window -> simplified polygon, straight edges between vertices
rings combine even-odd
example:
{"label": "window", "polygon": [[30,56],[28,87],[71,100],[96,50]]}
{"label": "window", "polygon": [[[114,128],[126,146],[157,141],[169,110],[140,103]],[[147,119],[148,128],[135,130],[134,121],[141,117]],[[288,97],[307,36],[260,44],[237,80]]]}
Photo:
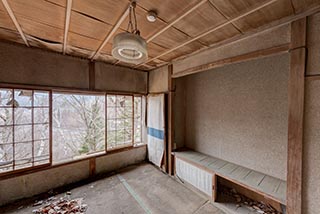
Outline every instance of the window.
{"label": "window", "polygon": [[44,166],[79,159],[98,154],[104,154],[108,151],[131,146],[143,144],[143,134],[144,130],[142,125],[143,115],[143,96],[100,94],[79,94],[73,93],[53,92],[44,90],[26,89],[18,89],[0,88],[0,173],[13,171],[21,169],[29,169],[35,166]]}
{"label": "window", "polygon": [[53,96],[53,162],[58,162],[81,158],[87,155],[99,152],[105,152],[105,95],[89,95],[54,93]]}
{"label": "window", "polygon": [[107,149],[110,150],[129,146],[134,145],[138,145],[142,144],[142,97],[140,96],[111,95],[107,95]]}
{"label": "window", "polygon": [[143,144],[142,133],[142,121],[143,117],[142,112],[142,96],[137,97],[136,95],[134,98],[134,143],[135,145],[139,145]]}
{"label": "window", "polygon": [[50,122],[49,111],[50,107],[49,96],[49,91],[26,90],[20,89],[8,89],[0,88],[0,172],[3,172],[27,168],[50,163],[50,145],[49,140]]}
{"label": "window", "polygon": [[129,146],[133,144],[133,96],[113,95],[107,95],[107,149],[111,149],[124,147]]}

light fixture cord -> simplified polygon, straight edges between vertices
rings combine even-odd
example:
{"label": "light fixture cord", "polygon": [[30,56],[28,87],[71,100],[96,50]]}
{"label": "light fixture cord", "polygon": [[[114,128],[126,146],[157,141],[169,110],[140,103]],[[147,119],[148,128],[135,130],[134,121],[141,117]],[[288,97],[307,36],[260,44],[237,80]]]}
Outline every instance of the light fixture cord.
{"label": "light fixture cord", "polygon": [[138,26],[137,21],[135,9],[136,8],[136,4],[135,0],[132,0],[130,5],[129,12],[129,20],[127,28],[127,32],[130,32],[131,33],[140,35],[140,31],[138,30]]}

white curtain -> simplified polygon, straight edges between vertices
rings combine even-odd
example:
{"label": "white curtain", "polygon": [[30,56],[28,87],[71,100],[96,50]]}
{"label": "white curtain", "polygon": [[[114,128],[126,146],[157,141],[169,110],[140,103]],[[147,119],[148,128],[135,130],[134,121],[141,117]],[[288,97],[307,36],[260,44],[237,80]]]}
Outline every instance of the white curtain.
{"label": "white curtain", "polygon": [[148,157],[151,162],[160,167],[163,158],[165,145],[165,130],[164,105],[165,99],[164,94],[159,94],[161,95],[148,95],[148,101],[147,122],[148,144]]}

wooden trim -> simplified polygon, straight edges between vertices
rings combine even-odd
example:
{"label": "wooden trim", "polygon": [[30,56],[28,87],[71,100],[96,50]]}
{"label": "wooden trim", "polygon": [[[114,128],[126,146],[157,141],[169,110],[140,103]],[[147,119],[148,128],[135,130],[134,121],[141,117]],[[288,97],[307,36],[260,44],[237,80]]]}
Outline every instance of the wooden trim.
{"label": "wooden trim", "polygon": [[217,178],[216,174],[212,174],[212,198],[213,202],[216,202],[217,198],[217,194],[218,190],[217,189],[218,187],[217,182],[218,184],[217,179]]}
{"label": "wooden trim", "polygon": [[317,74],[313,75],[308,75],[304,78],[308,81],[319,80],[320,80],[320,74]]}
{"label": "wooden trim", "polygon": [[168,82],[168,86],[169,91],[168,100],[168,154],[167,152],[168,158],[168,171],[169,175],[173,175],[173,158],[172,152],[174,148],[174,98],[175,94],[173,90],[174,86],[174,79],[172,79],[172,75],[173,69],[172,65],[169,65],[168,68],[168,77],[169,75]]}
{"label": "wooden trim", "polygon": [[303,18],[301,19],[296,21],[291,24],[291,43],[290,47],[293,51],[293,49],[304,48],[306,47],[307,31],[306,32],[307,26],[307,18]]}
{"label": "wooden trim", "polygon": [[176,19],[166,25],[167,26],[161,29],[161,30],[157,32],[149,38],[146,40],[148,44],[150,42],[164,32],[172,26],[191,13],[205,3],[209,1],[207,0],[203,0],[193,5],[189,8],[182,14]]}
{"label": "wooden trim", "polygon": [[30,47],[30,46],[23,31],[22,30],[22,29],[15,16],[8,2],[6,1],[8,0],[2,0],[2,2],[7,12],[15,26],[24,42],[26,45],[26,46]]}
{"label": "wooden trim", "polygon": [[302,171],[303,139],[303,130],[304,108],[304,95],[305,79],[306,57],[306,35],[307,31],[306,28],[307,24],[306,17],[292,23],[291,28],[291,48],[294,48],[290,53],[290,66],[288,92],[288,142],[287,175],[287,214],[302,214]]}
{"label": "wooden trim", "polygon": [[73,164],[80,162],[87,161],[91,160],[92,158],[96,159],[101,157],[105,157],[108,156],[127,151],[132,151],[130,150],[138,149],[142,147],[146,147],[148,145],[140,145],[138,146],[132,146],[115,150],[108,151],[106,154],[105,152],[102,154],[98,154],[94,156],[87,157],[80,159],[57,164],[53,165],[48,164],[46,165],[34,167],[30,169],[26,169],[9,172],[0,174],[0,181],[3,180],[11,178],[25,175],[41,171],[48,170],[68,165]]}
{"label": "wooden trim", "polygon": [[68,34],[69,30],[71,14],[72,4],[72,0],[67,0],[66,15],[65,24],[64,33],[63,50],[63,54],[65,54],[66,53],[67,43]]}
{"label": "wooden trim", "polygon": [[89,90],[95,90],[95,62],[91,62],[90,60],[89,65]]}
{"label": "wooden trim", "polygon": [[168,96],[166,94],[162,93],[163,97],[163,109],[164,123],[164,151],[162,159],[162,169],[166,172],[168,172],[168,137],[167,122],[168,122],[166,117],[167,115],[166,113],[167,107],[166,107],[168,99],[167,100]]}
{"label": "wooden trim", "polygon": [[93,158],[89,159],[89,176],[92,177],[96,174],[96,158]]}
{"label": "wooden trim", "polygon": [[135,68],[152,61],[170,53],[176,50],[193,42],[205,36],[222,28],[238,20],[266,7],[274,3],[279,0],[270,0],[268,1],[263,3],[255,7],[250,9],[246,12],[241,14],[236,17],[229,20],[213,28],[212,28],[205,32],[183,43],[173,48],[166,51],[159,55],[148,60],[147,61],[136,66]]}
{"label": "wooden trim", "polygon": [[129,4],[114,26],[113,27],[111,31],[108,34],[102,43],[99,47],[92,55],[90,58],[92,59],[90,60],[95,60],[100,51],[101,51],[108,42],[112,37],[116,31],[117,31],[124,20],[125,20],[129,13],[130,5],[131,4]]}
{"label": "wooden trim", "polygon": [[20,84],[12,83],[0,82],[0,87],[7,88],[11,88],[30,89],[35,89],[35,88],[39,90],[51,90],[57,92],[75,93],[84,94],[89,93],[93,94],[95,93],[100,94],[104,93],[122,95],[147,95],[147,93],[136,92],[126,91],[119,91],[103,90],[99,90],[97,89],[91,90],[87,88],[82,88],[66,87],[52,86],[38,85]]}
{"label": "wooden trim", "polygon": [[237,56],[219,60],[209,63],[193,67],[171,75],[175,78],[191,74],[197,73],[202,71],[220,67],[231,64],[236,63],[243,62],[251,60],[258,59],[275,55],[282,54],[288,52],[290,48],[290,43],[270,48],[263,49],[261,50],[255,51]]}
{"label": "wooden trim", "polygon": [[[131,132],[132,141],[131,143],[133,147],[135,140],[135,134],[134,130],[135,126],[135,110],[134,112],[135,107],[134,96],[132,96],[132,119],[131,117],[132,121],[131,119],[132,123]],[[141,107],[142,109],[142,106]],[[142,130],[142,127],[141,128]]]}
{"label": "wooden trim", "polygon": [[53,150],[52,152],[53,143],[52,139],[53,137],[53,121],[52,117],[53,111],[52,112],[53,106],[52,107],[53,99],[52,91],[49,91],[49,148],[50,146],[49,151],[50,156],[49,157],[50,161],[50,165],[52,165],[53,155],[52,156]]}

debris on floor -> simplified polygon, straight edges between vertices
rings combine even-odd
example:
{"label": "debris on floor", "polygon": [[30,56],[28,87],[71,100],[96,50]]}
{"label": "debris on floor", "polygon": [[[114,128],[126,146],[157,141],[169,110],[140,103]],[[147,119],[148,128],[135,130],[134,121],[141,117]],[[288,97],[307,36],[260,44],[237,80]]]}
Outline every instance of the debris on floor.
{"label": "debris on floor", "polygon": [[256,201],[249,198],[237,192],[235,189],[229,188],[223,185],[219,186],[219,190],[220,189],[222,194],[229,196],[233,198],[237,204],[237,207],[241,207],[243,206],[248,208],[253,211],[256,211],[256,213],[261,214],[281,214],[283,213],[276,210],[276,209],[269,204],[267,204],[261,201],[261,202]]}
{"label": "debris on floor", "polygon": [[48,201],[50,198],[44,202],[42,201],[37,202],[33,205],[36,206],[35,204],[41,205],[42,204],[46,204],[46,205],[38,209],[33,210],[32,213],[35,214],[85,214],[85,213],[87,209],[87,205],[82,203],[83,199],[83,198],[72,199],[72,200],[68,198],[61,198],[58,200],[51,202],[53,197],[52,196],[50,201]]}

